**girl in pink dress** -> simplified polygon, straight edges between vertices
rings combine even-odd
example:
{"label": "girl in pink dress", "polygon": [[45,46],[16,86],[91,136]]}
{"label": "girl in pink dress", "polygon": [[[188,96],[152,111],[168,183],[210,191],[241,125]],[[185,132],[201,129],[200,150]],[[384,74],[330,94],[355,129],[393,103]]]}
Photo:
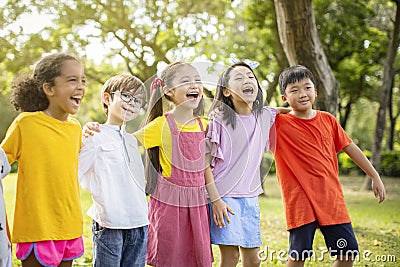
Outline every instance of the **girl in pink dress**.
{"label": "girl in pink dress", "polygon": [[[213,259],[211,250],[208,213],[204,174],[205,164],[205,131],[207,122],[199,117],[203,113],[202,85],[200,75],[192,65],[187,63],[178,62],[168,66],[162,73],[160,78],[156,78],[153,83],[151,97],[145,127],[134,134],[147,150],[148,159],[146,163],[147,180],[147,190],[150,194],[149,207],[149,218],[150,222],[148,235],[147,264],[153,266],[179,267],[196,266],[202,267],[211,266]],[[173,103],[173,109],[163,115],[163,111],[167,103],[166,99]]]}

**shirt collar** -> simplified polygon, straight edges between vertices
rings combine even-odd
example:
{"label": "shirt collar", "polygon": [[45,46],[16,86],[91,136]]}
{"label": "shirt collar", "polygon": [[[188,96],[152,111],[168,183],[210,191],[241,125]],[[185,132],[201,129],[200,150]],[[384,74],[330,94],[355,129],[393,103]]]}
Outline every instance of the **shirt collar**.
{"label": "shirt collar", "polygon": [[103,126],[106,128],[117,131],[120,131],[121,129],[122,128],[118,125],[114,125],[104,124]]}

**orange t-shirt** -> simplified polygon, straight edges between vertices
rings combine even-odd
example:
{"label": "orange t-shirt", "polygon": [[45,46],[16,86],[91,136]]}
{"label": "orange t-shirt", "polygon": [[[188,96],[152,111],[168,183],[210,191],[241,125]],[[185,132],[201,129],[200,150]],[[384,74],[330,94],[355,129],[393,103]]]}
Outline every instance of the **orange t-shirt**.
{"label": "orange t-shirt", "polygon": [[338,123],[335,117],[326,112],[318,111],[313,119],[300,119],[291,114],[278,114],[275,122],[276,132],[272,131],[271,145],[271,149],[274,154],[278,180],[281,187],[288,230],[316,221],[322,226],[345,223],[349,223],[350,219],[347,209],[341,185],[338,176],[338,168],[337,153],[352,142],[350,138]]}

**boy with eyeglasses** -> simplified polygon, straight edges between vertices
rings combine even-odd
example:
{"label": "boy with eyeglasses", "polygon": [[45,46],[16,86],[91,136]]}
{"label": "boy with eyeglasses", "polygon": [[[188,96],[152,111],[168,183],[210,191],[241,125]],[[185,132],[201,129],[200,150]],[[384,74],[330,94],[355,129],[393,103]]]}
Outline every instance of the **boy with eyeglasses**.
{"label": "boy with eyeglasses", "polygon": [[125,122],[134,119],[144,104],[146,95],[144,84],[135,76],[125,74],[115,76],[106,81],[102,89],[102,100],[107,119],[105,123],[99,125],[100,132],[86,138],[81,149],[79,157],[79,181],[82,187],[92,194],[93,204],[86,213],[93,219],[92,228],[94,254],[93,259],[93,266],[145,266],[145,259],[147,243],[148,213],[145,191],[145,182],[144,169],[136,138],[131,134],[125,132]]}

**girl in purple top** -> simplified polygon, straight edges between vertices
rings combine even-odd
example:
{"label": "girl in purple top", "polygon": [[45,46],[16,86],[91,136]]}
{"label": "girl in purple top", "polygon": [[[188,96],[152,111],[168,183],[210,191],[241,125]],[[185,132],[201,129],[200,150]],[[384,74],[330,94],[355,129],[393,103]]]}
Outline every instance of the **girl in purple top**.
{"label": "girl in purple top", "polygon": [[272,108],[263,106],[263,94],[259,83],[252,69],[245,62],[239,62],[230,66],[220,75],[212,110],[220,110],[221,114],[209,122],[207,137],[207,151],[210,155],[210,164],[218,192],[210,195],[210,218],[211,243],[219,245],[221,256],[220,266],[236,266],[241,256],[242,266],[259,266],[258,250],[261,245],[260,222],[260,211],[257,197],[263,192],[260,176],[260,165],[263,153],[269,150],[269,132],[274,122],[277,110]]}

